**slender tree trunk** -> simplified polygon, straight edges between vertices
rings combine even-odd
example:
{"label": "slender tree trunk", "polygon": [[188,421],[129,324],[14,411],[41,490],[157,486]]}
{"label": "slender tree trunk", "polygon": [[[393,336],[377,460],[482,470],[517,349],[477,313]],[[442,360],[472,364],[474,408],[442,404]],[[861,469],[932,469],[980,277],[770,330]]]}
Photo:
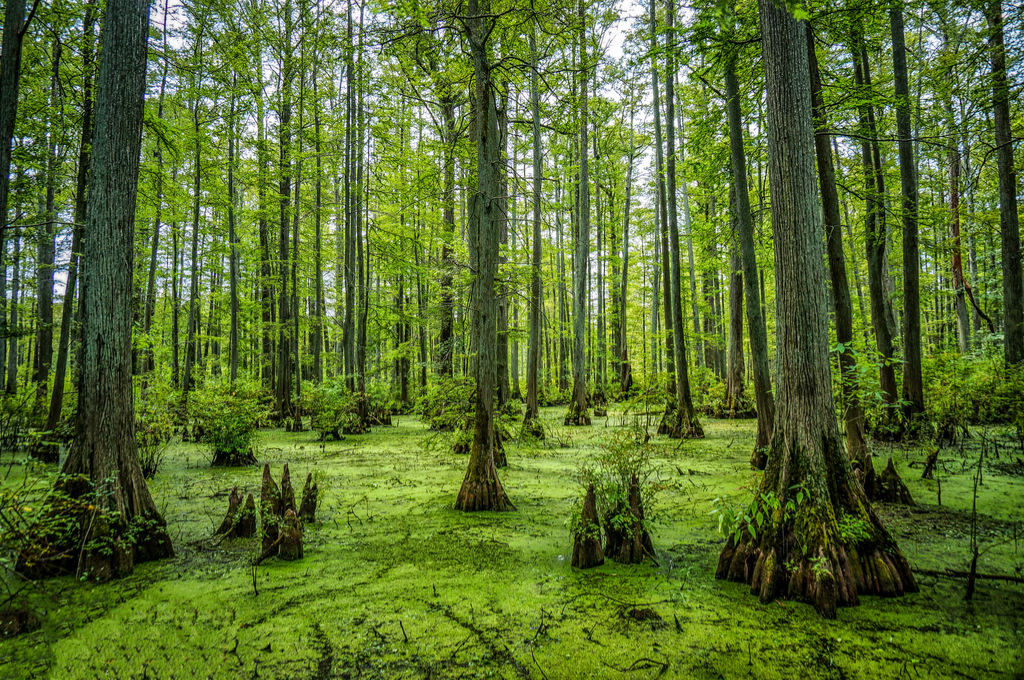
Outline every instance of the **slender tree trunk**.
{"label": "slender tree trunk", "polygon": [[675,34],[674,23],[675,7],[674,0],[667,0],[667,64],[666,91],[667,151],[667,165],[666,169],[667,183],[670,254],[671,284],[670,291],[672,323],[676,373],[675,377],[677,406],[675,422],[670,433],[671,437],[703,437],[703,431],[693,405],[690,390],[682,312],[681,285],[681,266],[676,201],[675,104],[674,81]]}
{"label": "slender tree trunk", "polygon": [[279,132],[279,246],[278,337],[276,403],[276,413],[281,422],[286,422],[293,417],[292,394],[292,351],[291,342],[299,339],[291,337],[291,295],[289,290],[291,267],[289,247],[292,209],[291,202],[292,179],[291,140],[292,90],[294,75],[292,36],[293,32],[292,1],[286,0],[284,7],[285,50],[282,58],[280,94],[281,102]]}
{"label": "slender tree trunk", "polygon": [[199,271],[200,267],[198,250],[200,219],[201,189],[201,144],[200,139],[199,102],[197,97],[193,114],[195,141],[193,192],[192,234],[190,268],[190,295],[187,326],[186,352],[182,390],[182,402],[187,408],[189,392],[194,385],[194,373],[199,356],[197,337],[199,322]]}
{"label": "slender tree trunk", "polygon": [[984,10],[989,29],[988,43],[991,63],[993,93],[992,97],[999,186],[1004,318],[1004,357],[1006,364],[1024,364],[1024,286],[1017,200],[1017,187],[1010,106],[1010,88],[1007,73],[1001,0],[986,0]]}
{"label": "slender tree trunk", "polygon": [[[95,0],[89,0],[83,18],[82,57],[83,77],[82,124],[78,159],[72,244],[64,296],[61,325],[61,333],[54,373],[54,384],[45,431],[53,431],[60,421],[63,402],[66,374],[72,329],[72,322],[79,268],[79,256],[82,246],[82,226],[86,221],[88,179],[90,170],[93,129],[93,89],[94,18]],[[0,214],[0,223],[4,218]]]}
{"label": "slender tree trunk", "polygon": [[240,265],[235,210],[237,200],[234,171],[236,160],[236,134],[234,85],[237,79],[233,73],[233,84],[230,107],[228,138],[227,181],[228,187],[228,223],[229,269],[230,325],[229,348],[230,381],[233,385],[237,381],[239,346],[239,269]]}
{"label": "slender tree trunk", "polygon": [[[860,106],[860,132],[862,136],[862,160],[864,169],[866,202],[865,217],[865,237],[868,266],[868,279],[872,322],[875,333],[875,342],[880,362],[879,366],[881,391],[886,402],[891,408],[899,401],[895,374],[890,302],[884,287],[885,270],[887,266],[883,197],[885,190],[879,150],[876,140],[877,136],[873,104],[865,103]],[[871,80],[867,55],[863,35],[857,26],[853,38],[854,73],[857,86],[865,90],[863,96],[868,103],[871,95]],[[884,415],[883,424],[889,421],[889,415]]]}
{"label": "slender tree trunk", "polygon": [[893,4],[889,11],[892,37],[893,67],[901,183],[903,238],[903,294],[904,298],[903,321],[904,368],[903,383],[904,415],[909,422],[913,416],[925,412],[922,371],[920,308],[920,268],[918,222],[918,183],[910,116],[911,108],[906,59],[902,6]]}
{"label": "slender tree trunk", "polygon": [[17,392],[17,382],[19,362],[19,339],[21,332],[19,325],[19,302],[21,262],[21,228],[15,225],[13,235],[13,264],[10,318],[8,328],[10,335],[8,342],[7,375],[5,390],[7,394],[12,395]]}
{"label": "slender tree trunk", "polygon": [[589,93],[589,66],[586,44],[586,18],[582,1],[579,5],[580,37],[580,65],[582,82],[579,88],[580,104],[579,171],[579,206],[575,239],[573,314],[573,391],[569,409],[564,421],[566,425],[590,425],[589,408],[587,399],[586,354],[587,302],[589,298],[590,191],[588,151],[589,145],[588,99]]}
{"label": "slender tree trunk", "polygon": [[806,33],[813,113],[816,133],[814,137],[819,187],[822,202],[836,331],[842,388],[844,421],[848,454],[860,467],[866,481],[872,472],[865,432],[863,411],[858,395],[859,389],[856,356],[853,345],[853,315],[843,247],[839,200],[836,187],[834,163],[822,93],[822,88],[812,33],[808,28]]}
{"label": "slender tree trunk", "polygon": [[[44,226],[37,236],[36,275],[36,301],[38,321],[34,381],[37,387],[37,400],[41,408],[47,394],[53,350],[53,298],[55,243],[56,196],[58,165],[59,164],[56,127],[51,119],[48,123],[48,151],[47,155]],[[55,39],[52,59],[50,104],[52,113],[59,111],[59,80],[62,45]]]}
{"label": "slender tree trunk", "polygon": [[762,313],[761,301],[757,286],[757,267],[753,236],[754,232],[749,201],[749,193],[739,94],[739,86],[736,70],[737,53],[733,49],[726,55],[725,68],[725,77],[733,177],[736,194],[738,242],[742,267],[747,324],[750,341],[757,422],[757,431],[751,464],[762,470],[766,463],[766,452],[772,436],[775,406],[771,383],[767,334],[765,319]]}
{"label": "slender tree trunk", "polygon": [[527,369],[527,389],[526,412],[524,419],[524,430],[535,437],[543,437],[544,431],[539,422],[538,381],[540,354],[542,280],[541,263],[542,259],[541,226],[543,163],[541,152],[541,142],[538,73],[538,57],[536,43],[536,29],[530,33],[531,75],[531,103],[533,122],[533,187],[532,196],[533,206],[530,305],[530,324]]}

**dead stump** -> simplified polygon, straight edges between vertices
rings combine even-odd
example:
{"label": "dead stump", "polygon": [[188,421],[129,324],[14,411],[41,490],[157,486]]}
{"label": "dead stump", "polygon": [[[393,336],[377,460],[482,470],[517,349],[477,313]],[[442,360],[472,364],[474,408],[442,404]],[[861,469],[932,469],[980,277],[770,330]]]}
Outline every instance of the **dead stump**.
{"label": "dead stump", "polygon": [[289,510],[285,512],[283,520],[283,527],[280,539],[280,549],[279,556],[285,560],[296,560],[303,557],[303,546],[302,523],[293,510]]}
{"label": "dead stump", "polygon": [[620,563],[631,564],[641,563],[645,557],[653,557],[654,552],[652,540],[644,525],[644,513],[638,479],[634,474],[629,487],[627,503],[613,510],[605,520],[606,540],[605,554],[610,558]]}
{"label": "dead stump", "polygon": [[241,504],[241,500],[238,491],[237,486],[233,486],[229,495],[229,506],[226,514],[215,534],[231,534],[234,528],[237,514]]}
{"label": "dead stump", "polygon": [[262,540],[263,551],[265,552],[278,540],[282,504],[280,491],[271,476],[269,464],[264,467],[261,494]]}
{"label": "dead stump", "polygon": [[318,500],[318,484],[312,480],[312,474],[308,473],[305,483],[298,513],[299,518],[305,522],[311,522],[315,521],[316,508]]}
{"label": "dead stump", "polygon": [[916,505],[908,489],[900,477],[894,466],[893,460],[890,456],[885,470],[878,476],[876,493],[874,500],[911,506]]}
{"label": "dead stump", "polygon": [[296,513],[295,494],[290,479],[289,465],[285,462],[282,476],[281,485],[281,505],[280,512],[282,516],[290,510]]}
{"label": "dead stump", "polygon": [[574,541],[571,566],[582,569],[599,566],[604,563],[604,552],[601,545],[601,532],[596,503],[596,496],[592,482],[588,487],[582,510],[580,525],[574,535]]}

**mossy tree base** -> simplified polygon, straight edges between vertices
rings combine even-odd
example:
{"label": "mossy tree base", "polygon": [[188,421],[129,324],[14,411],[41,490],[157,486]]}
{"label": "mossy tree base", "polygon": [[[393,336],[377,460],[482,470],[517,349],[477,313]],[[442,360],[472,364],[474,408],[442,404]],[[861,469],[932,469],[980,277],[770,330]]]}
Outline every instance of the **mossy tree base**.
{"label": "mossy tree base", "polygon": [[657,431],[657,435],[667,435],[671,434],[673,425],[676,418],[676,403],[674,398],[668,398]]}
{"label": "mossy tree base", "polygon": [[889,457],[887,465],[883,472],[878,476],[873,495],[871,496],[872,500],[911,506],[915,507],[916,503],[912,497],[909,490],[895,469],[892,457]]}
{"label": "mossy tree base", "polygon": [[637,477],[633,475],[629,488],[627,503],[612,510],[606,518],[606,541],[605,554],[612,560],[625,564],[640,564],[645,558],[654,556],[654,550],[651,538],[644,525],[645,515]]}
{"label": "mossy tree base", "polygon": [[720,554],[715,578],[747,583],[763,604],[780,597],[812,604],[824,618],[835,618],[837,607],[859,605],[858,595],[898,596],[918,589],[908,562],[875,513],[851,469],[840,439],[826,435],[817,444],[806,447],[776,432],[769,457],[770,463],[758,493],[757,507],[748,513],[756,524],[741,523]]}
{"label": "mossy tree base", "polygon": [[535,439],[543,441],[545,437],[545,432],[542,423],[539,418],[531,418],[528,416],[524,419],[521,434],[522,437]]}
{"label": "mossy tree base", "polygon": [[569,403],[569,409],[564,419],[564,426],[591,426],[591,419],[586,409],[581,409],[576,401],[574,400]]}
{"label": "mossy tree base", "polygon": [[232,449],[228,450],[218,450],[214,452],[214,456],[211,465],[213,467],[239,467],[257,465],[258,461],[254,453],[251,449],[247,448],[243,450]]}
{"label": "mossy tree base", "polygon": [[677,439],[698,439],[704,437],[704,432],[695,411],[691,408],[687,414],[687,409],[676,409],[675,416],[668,434],[670,438]]}
{"label": "mossy tree base", "polygon": [[574,541],[571,562],[572,567],[583,569],[595,567],[604,564],[604,551],[601,544],[601,528],[596,505],[596,496],[593,483],[590,483],[588,489],[581,513],[580,526],[574,535]]}
{"label": "mossy tree base", "polygon": [[[455,509],[465,511],[515,511],[515,507],[509,499],[499,479],[493,456],[484,451],[471,451],[472,460],[458,494],[455,505]],[[477,465],[472,463],[478,461]]]}

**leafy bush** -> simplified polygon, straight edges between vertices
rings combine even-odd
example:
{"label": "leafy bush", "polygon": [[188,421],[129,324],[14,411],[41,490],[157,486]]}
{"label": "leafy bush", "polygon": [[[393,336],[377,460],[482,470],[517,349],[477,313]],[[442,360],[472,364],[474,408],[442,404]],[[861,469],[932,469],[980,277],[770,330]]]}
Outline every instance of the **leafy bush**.
{"label": "leafy bush", "polygon": [[947,440],[965,432],[968,425],[1009,424],[1020,427],[1024,401],[1024,368],[1005,366],[1002,356],[984,357],[954,354],[940,354],[927,359],[924,364],[924,373],[927,415],[939,439]]}
{"label": "leafy bush", "polygon": [[307,388],[304,394],[305,408],[311,415],[311,427],[319,436],[321,440],[339,440],[343,431],[352,431],[362,426],[358,410],[358,397],[347,390],[343,379],[335,379]]}
{"label": "leafy bush", "polygon": [[[653,515],[655,497],[659,487],[650,481],[656,471],[651,461],[652,446],[647,443],[648,436],[644,428],[631,427],[612,431],[609,437],[601,442],[599,452],[587,463],[580,467],[576,478],[581,484],[583,492],[574,502],[570,518],[570,529],[575,535],[581,526],[580,522],[583,499],[590,483],[594,485],[598,514],[606,526],[613,526],[624,532],[648,529]],[[633,527],[634,520],[629,512],[629,487],[634,477],[638,483],[645,515],[643,527]]]}
{"label": "leafy bush", "polygon": [[239,382],[235,384],[211,384],[193,393],[190,409],[203,442],[210,446],[213,456],[212,465],[247,465],[256,463],[258,428],[266,421],[270,410],[261,402],[262,389],[257,382]]}
{"label": "leafy bush", "polygon": [[434,430],[444,432],[455,430],[468,430],[473,418],[473,397],[476,388],[475,381],[467,377],[462,376],[451,378],[441,378],[431,385],[419,404],[421,419]]}
{"label": "leafy bush", "polygon": [[175,430],[177,393],[165,385],[152,385],[135,404],[137,451],[143,474],[147,479],[151,479],[157,472],[163,461],[164,455],[176,438]]}

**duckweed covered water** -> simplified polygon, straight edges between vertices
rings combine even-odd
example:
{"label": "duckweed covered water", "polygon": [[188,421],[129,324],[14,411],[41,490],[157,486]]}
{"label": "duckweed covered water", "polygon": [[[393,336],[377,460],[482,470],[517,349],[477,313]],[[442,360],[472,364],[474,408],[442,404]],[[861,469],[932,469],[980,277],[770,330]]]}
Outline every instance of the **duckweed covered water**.
{"label": "duckweed covered water", "polygon": [[[583,573],[568,566],[572,546],[566,523],[571,498],[580,492],[573,473],[619,420],[614,414],[588,428],[559,429],[568,448],[510,443],[509,466],[499,474],[518,512],[463,514],[451,509],[468,459],[450,454],[414,417],[400,417],[396,426],[322,445],[309,433],[264,432],[262,462],[269,462],[276,478],[287,461],[297,486],[314,471],[324,493],[318,522],[306,528],[305,558],[297,562],[265,561],[254,573],[250,565],[259,539],[204,542],[222,520],[231,486],[259,495],[260,468],[210,469],[200,447],[182,444],[171,453],[151,487],[179,551],[175,559],[140,565],[131,577],[102,585],[70,578],[50,580],[31,602],[44,624],[37,632],[0,641],[0,678],[244,679],[257,678],[1017,678],[1024,677],[1024,585],[980,580],[973,602],[965,604],[963,580],[922,576],[920,594],[894,599],[863,597],[858,608],[841,609],[837,621],[822,621],[810,606],[783,601],[761,606],[743,585],[713,580],[722,541],[709,514],[715,497],[739,505],[757,479],[748,467],[755,421],[705,421],[706,440],[682,442],[656,438],[658,499],[654,540],[658,564],[606,565]],[[920,507],[880,509],[914,567],[967,569],[978,441],[964,448],[942,451],[936,481],[919,480],[925,450],[875,447],[878,469],[891,454]],[[1019,574],[1024,562],[1024,532],[1020,502],[1024,475],[1007,443],[998,459],[988,456],[978,496],[981,572]],[[543,416],[555,424],[564,409],[551,408]]]}

